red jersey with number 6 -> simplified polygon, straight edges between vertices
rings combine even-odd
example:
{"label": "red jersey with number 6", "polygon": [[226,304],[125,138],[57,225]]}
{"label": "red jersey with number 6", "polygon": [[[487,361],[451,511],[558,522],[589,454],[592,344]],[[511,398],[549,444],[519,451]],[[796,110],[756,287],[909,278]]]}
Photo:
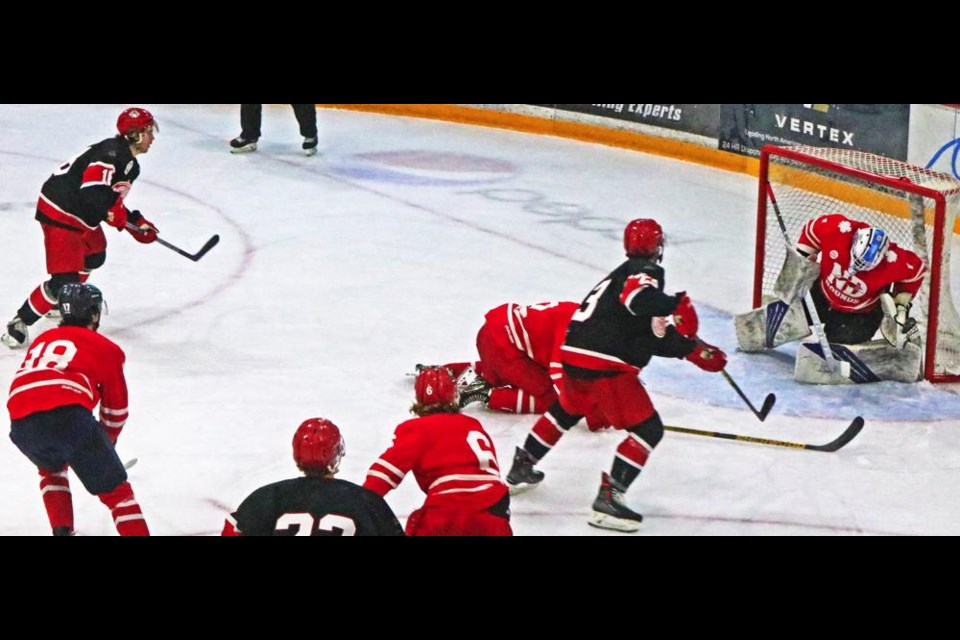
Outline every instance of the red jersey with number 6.
{"label": "red jersey with number 6", "polygon": [[97,332],[84,327],[65,326],[51,329],[37,336],[31,344],[24,359],[12,381],[7,404],[11,420],[18,419],[33,413],[67,405],[78,404],[92,410],[100,403],[100,421],[113,441],[126,423],[128,412],[128,392],[123,370],[126,355],[119,346]]}
{"label": "red jersey with number 6", "polygon": [[497,503],[508,491],[502,479],[493,442],[478,420],[462,414],[441,413],[407,420],[396,427],[392,446],[371,465],[363,486],[383,496],[398,486],[407,473],[412,471],[418,484],[426,496],[423,507],[446,505],[484,509]]}

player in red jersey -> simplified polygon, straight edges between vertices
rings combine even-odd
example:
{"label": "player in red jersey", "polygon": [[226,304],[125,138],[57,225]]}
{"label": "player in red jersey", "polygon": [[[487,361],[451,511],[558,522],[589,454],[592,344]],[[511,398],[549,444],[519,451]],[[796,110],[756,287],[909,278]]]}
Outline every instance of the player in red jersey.
{"label": "player in red jersey", "polygon": [[821,263],[819,280],[810,292],[829,341],[845,344],[857,344],[869,341],[880,327],[885,312],[880,302],[884,293],[890,294],[896,307],[897,322],[908,337],[912,337],[919,332],[915,320],[909,317],[910,303],[922,285],[927,269],[920,257],[914,252],[891,241],[883,230],[839,214],[832,214],[811,219],[804,225],[796,246],[798,252],[812,260],[819,254]]}
{"label": "player in red jersey", "polygon": [[[121,536],[149,535],[148,527],[114,446],[128,418],[128,392],[123,371],[125,355],[121,348],[98,332],[103,299],[98,287],[83,283],[68,283],[58,291],[61,325],[40,334],[32,343],[11,384],[7,405],[11,421],[10,439],[39,469],[42,497],[54,535],[74,535],[74,519],[68,469],[72,470],[88,492],[97,496],[110,510],[117,530]],[[99,403],[99,420],[91,413]]]}
{"label": "player in red jersey", "polygon": [[[559,354],[570,319],[580,305],[574,302],[543,302],[526,306],[507,302],[488,311],[475,340],[480,361],[451,363],[443,365],[450,370],[457,381],[461,408],[478,401],[490,410],[520,414],[542,414],[556,401],[558,384],[563,375]],[[586,422],[592,431],[608,425],[589,415]]]}
{"label": "player in red jersey", "polygon": [[238,509],[227,517],[221,536],[403,536],[403,528],[382,496],[349,481],[336,478],[340,462],[345,452],[345,444],[339,428],[328,419],[312,418],[301,423],[293,437],[293,458],[304,477],[283,480],[260,487],[243,500]]}
{"label": "player in red jersey", "polygon": [[477,333],[476,342],[479,360],[475,362],[450,363],[445,365],[459,382],[461,407],[479,401],[491,410],[522,414],[544,412],[556,398],[555,381],[560,375],[558,350],[563,340],[570,318],[579,306],[576,302],[543,302],[526,306],[510,303],[499,305],[486,313],[484,323]]}
{"label": "player in red jersey", "polygon": [[494,443],[478,420],[460,413],[455,382],[449,371],[442,367],[426,367],[419,372],[415,385],[416,401],[410,411],[419,417],[404,422],[396,427],[392,445],[370,466],[363,486],[381,495],[397,488],[408,472],[412,472],[416,481],[426,496],[423,505],[408,517],[405,534],[419,536],[439,535],[462,536],[511,536],[509,491],[501,478]]}
{"label": "player in red jersey", "polygon": [[[158,127],[153,115],[144,108],[128,108],[121,113],[117,122],[118,135],[98,142],[61,165],[43,184],[35,216],[43,231],[48,279],[33,290],[10,321],[0,339],[9,349],[25,346],[29,336],[28,328],[57,305],[57,292],[66,283],[86,281],[92,271],[105,263],[107,240],[100,223],[105,222],[121,231],[125,229],[140,243],[153,243],[157,237],[157,228],[137,210],[129,211],[123,202],[141,171],[136,156],[149,151]],[[128,222],[135,226],[135,230],[126,226]]]}

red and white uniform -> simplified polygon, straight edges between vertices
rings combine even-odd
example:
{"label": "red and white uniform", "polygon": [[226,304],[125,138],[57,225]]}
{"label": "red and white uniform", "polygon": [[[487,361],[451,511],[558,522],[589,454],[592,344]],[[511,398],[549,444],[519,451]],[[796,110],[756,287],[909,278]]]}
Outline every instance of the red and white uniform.
{"label": "red and white uniform", "polygon": [[878,304],[879,296],[893,286],[892,295],[907,291],[914,297],[922,285],[927,268],[917,254],[892,242],[881,263],[871,270],[848,274],[851,258],[851,248],[856,230],[870,226],[839,214],[831,214],[812,219],[804,225],[796,246],[798,250],[808,255],[820,253],[821,273],[819,285],[831,308],[848,313],[864,313],[872,311]]}
{"label": "red and white uniform", "polygon": [[478,332],[477,345],[480,360],[476,368],[478,374],[488,381],[494,388],[490,395],[488,407],[495,410],[517,413],[543,413],[556,399],[556,386],[562,376],[559,353],[571,317],[580,305],[573,302],[545,302],[526,306],[507,303],[490,310],[485,316],[485,323]]}
{"label": "red and white uniform", "polygon": [[[397,488],[407,473],[412,472],[417,483],[426,496],[422,507],[408,519],[407,533],[428,533],[433,529],[432,521],[439,523],[457,522],[459,531],[464,535],[510,535],[509,520],[487,511],[502,501],[508,490],[502,479],[493,441],[477,419],[461,414],[439,413],[405,421],[395,428],[393,444],[370,466],[363,486],[382,496]],[[413,522],[420,531],[411,532]]]}
{"label": "red and white uniform", "polygon": [[128,417],[128,392],[123,370],[125,355],[121,348],[103,335],[84,327],[66,326],[51,329],[39,335],[31,344],[11,384],[7,405],[11,421],[33,413],[67,405],[79,404],[91,410],[100,404],[100,422],[112,442],[116,441]]}

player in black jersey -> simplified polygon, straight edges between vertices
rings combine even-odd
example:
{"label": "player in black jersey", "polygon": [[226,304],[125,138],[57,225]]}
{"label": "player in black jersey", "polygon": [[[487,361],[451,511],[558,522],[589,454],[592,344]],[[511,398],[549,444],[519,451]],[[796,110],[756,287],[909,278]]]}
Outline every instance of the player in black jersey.
{"label": "player in black jersey", "polygon": [[652,219],[636,219],[627,224],[624,234],[624,246],[628,259],[595,286],[572,316],[561,351],[563,373],[558,401],[535,423],[522,448],[517,448],[507,480],[515,492],[541,482],[544,474],[534,467],[585,414],[595,415],[628,434],[617,449],[611,472],[602,474],[600,491],[594,503],[590,525],[622,531],[637,531],[643,516],[623,505],[623,495],[640,472],[664,433],[663,424],[638,376],[653,356],[685,358],[706,371],[719,372],[727,365],[724,352],[696,338],[699,319],[687,293],[668,294],[664,292],[664,269],[660,266],[664,244],[662,227]]}
{"label": "player in black jersey", "polygon": [[293,458],[304,477],[285,480],[266,485],[256,490],[243,500],[238,509],[227,517],[221,536],[403,536],[404,532],[396,516],[382,497],[376,493],[351,482],[334,478],[346,448],[338,426],[323,418],[310,418],[299,426],[293,438]]}
{"label": "player in black jersey", "polygon": [[27,345],[28,328],[57,305],[56,294],[64,284],[87,281],[91,271],[103,265],[106,258],[106,237],[100,224],[105,222],[121,231],[126,229],[138,241],[145,244],[156,241],[158,229],[137,210],[128,210],[123,202],[141,171],[136,156],[148,152],[153,142],[158,126],[152,114],[144,108],[126,108],[117,119],[117,135],[94,144],[61,165],[42,185],[35,216],[43,230],[47,272],[51,277],[35,288],[23,303],[0,339],[7,347],[16,348]]}

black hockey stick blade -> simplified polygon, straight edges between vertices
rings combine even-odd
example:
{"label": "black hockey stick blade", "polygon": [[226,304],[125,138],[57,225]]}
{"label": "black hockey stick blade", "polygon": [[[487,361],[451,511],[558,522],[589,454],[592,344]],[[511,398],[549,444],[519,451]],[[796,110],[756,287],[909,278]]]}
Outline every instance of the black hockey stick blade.
{"label": "black hockey stick blade", "polygon": [[774,393],[770,393],[765,399],[763,404],[758,414],[758,418],[762,421],[765,419],[774,405],[776,400],[776,397]]}
{"label": "black hockey stick blade", "polygon": [[836,451],[848,444],[863,428],[865,423],[863,417],[857,416],[840,436],[833,441],[825,445],[805,445],[807,449],[830,452]]}
{"label": "black hockey stick blade", "polygon": [[860,431],[864,425],[864,419],[858,416],[853,421],[837,439],[824,445],[817,445],[733,434],[701,430],[675,426],[664,426],[664,430],[693,435],[697,435],[774,446],[830,452],[835,452],[850,442]]}
{"label": "black hockey stick blade", "polygon": [[215,234],[208,240],[200,250],[193,254],[191,254],[180,248],[158,237],[156,241],[162,245],[173,250],[183,256],[195,262],[199,261],[204,255],[217,245],[220,239],[218,235]]}
{"label": "black hockey stick blade", "polygon": [[771,393],[767,395],[759,412],[726,370],[720,371],[724,377],[740,397],[761,422],[766,419],[776,400],[775,394]]}

